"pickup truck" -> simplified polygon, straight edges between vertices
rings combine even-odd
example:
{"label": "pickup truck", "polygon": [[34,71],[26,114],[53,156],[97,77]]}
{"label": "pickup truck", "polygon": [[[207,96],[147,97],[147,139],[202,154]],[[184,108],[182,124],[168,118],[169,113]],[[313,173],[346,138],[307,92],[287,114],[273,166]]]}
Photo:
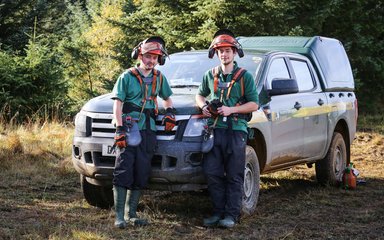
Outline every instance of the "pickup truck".
{"label": "pickup truck", "polygon": [[[357,101],[354,91],[354,81],[350,64],[342,43],[338,40],[319,36],[309,37],[238,37],[246,56],[235,59],[240,66],[249,70],[254,76],[260,100],[259,109],[252,113],[252,118],[249,122],[249,131],[246,150],[246,162],[242,212],[248,215],[255,210],[260,190],[260,174],[286,169],[299,164],[315,165],[316,179],[321,184],[336,185],[341,180],[344,169],[350,161],[350,147],[355,135],[357,119]],[[218,58],[209,59],[206,51],[189,51],[172,54],[165,64],[157,68],[165,74],[174,93],[172,97],[177,112],[176,116],[177,124],[171,134],[165,133],[160,121],[165,111],[160,108],[157,118],[157,132],[158,146],[152,161],[152,173],[150,179],[150,189],[173,191],[194,191],[206,188],[206,184],[202,169],[202,155],[201,148],[203,128],[206,121],[196,104],[194,98],[205,71],[219,64]],[[112,149],[115,128],[112,123],[112,108],[113,102],[107,94],[92,99],[85,104],[76,116],[72,158],[75,169],[79,172],[84,197],[89,204],[107,209],[113,205],[111,182],[115,159],[115,154]]]}

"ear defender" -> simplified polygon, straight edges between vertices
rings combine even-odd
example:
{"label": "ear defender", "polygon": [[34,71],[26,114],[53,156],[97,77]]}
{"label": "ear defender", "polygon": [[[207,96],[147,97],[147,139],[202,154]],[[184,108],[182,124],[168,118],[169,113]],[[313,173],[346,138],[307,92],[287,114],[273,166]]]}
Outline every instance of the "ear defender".
{"label": "ear defender", "polygon": [[160,65],[164,65],[166,60],[166,56],[164,55],[162,55],[158,57],[159,66]]}
{"label": "ear defender", "polygon": [[239,44],[238,43],[239,47],[237,49],[238,56],[241,58],[244,57],[244,52],[241,45]]}
{"label": "ear defender", "polygon": [[210,48],[208,51],[208,56],[210,59],[213,58],[214,55],[216,50],[214,48]]}
{"label": "ear defender", "polygon": [[141,46],[143,42],[140,42],[132,51],[131,55],[132,59],[136,59],[135,60],[138,58],[140,50],[140,46]]}

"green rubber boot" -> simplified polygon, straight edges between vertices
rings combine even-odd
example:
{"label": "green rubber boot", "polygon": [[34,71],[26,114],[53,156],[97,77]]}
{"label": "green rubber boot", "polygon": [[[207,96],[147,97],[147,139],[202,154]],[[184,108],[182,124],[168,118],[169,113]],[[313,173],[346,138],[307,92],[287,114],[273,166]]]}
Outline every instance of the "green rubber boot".
{"label": "green rubber boot", "polygon": [[127,190],[126,188],[114,185],[113,188],[114,197],[115,215],[115,220],[114,224],[116,228],[117,227],[121,229],[124,229],[127,225],[126,221],[124,219],[124,213],[125,205],[127,194]]}
{"label": "green rubber boot", "polygon": [[135,226],[144,226],[149,224],[149,222],[145,219],[138,218],[136,211],[137,211],[137,208],[141,194],[141,190],[128,190],[128,198],[127,196],[125,207],[126,209],[124,217],[125,220],[131,222]]}

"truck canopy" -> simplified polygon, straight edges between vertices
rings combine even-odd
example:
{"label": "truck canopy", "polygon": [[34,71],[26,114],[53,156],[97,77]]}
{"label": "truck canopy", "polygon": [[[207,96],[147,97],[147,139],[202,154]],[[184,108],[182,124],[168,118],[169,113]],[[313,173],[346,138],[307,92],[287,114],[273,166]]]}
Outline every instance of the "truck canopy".
{"label": "truck canopy", "polygon": [[324,91],[350,91],[354,90],[354,81],[350,63],[342,43],[336,39],[318,36],[310,37],[273,36],[266,36],[264,37],[239,37],[238,40],[244,49],[263,51],[280,51],[297,53],[309,57],[315,66],[319,66],[318,73],[322,80],[322,86]]}

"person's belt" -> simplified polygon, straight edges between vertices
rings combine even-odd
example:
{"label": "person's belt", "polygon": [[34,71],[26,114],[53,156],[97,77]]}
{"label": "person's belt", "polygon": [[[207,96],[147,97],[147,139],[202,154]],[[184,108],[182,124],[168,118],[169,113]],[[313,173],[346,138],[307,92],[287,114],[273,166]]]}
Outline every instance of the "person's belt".
{"label": "person's belt", "polygon": [[248,120],[249,116],[249,114],[232,114],[231,116],[236,119],[236,118],[245,119],[243,120]]}
{"label": "person's belt", "polygon": [[[127,103],[126,101],[123,105],[123,109],[122,110],[124,114],[127,114],[133,112],[141,112],[141,107],[138,106],[132,103]],[[144,109],[144,111],[143,111],[146,116],[148,115],[148,112],[151,118],[156,119],[155,110],[156,109]]]}

